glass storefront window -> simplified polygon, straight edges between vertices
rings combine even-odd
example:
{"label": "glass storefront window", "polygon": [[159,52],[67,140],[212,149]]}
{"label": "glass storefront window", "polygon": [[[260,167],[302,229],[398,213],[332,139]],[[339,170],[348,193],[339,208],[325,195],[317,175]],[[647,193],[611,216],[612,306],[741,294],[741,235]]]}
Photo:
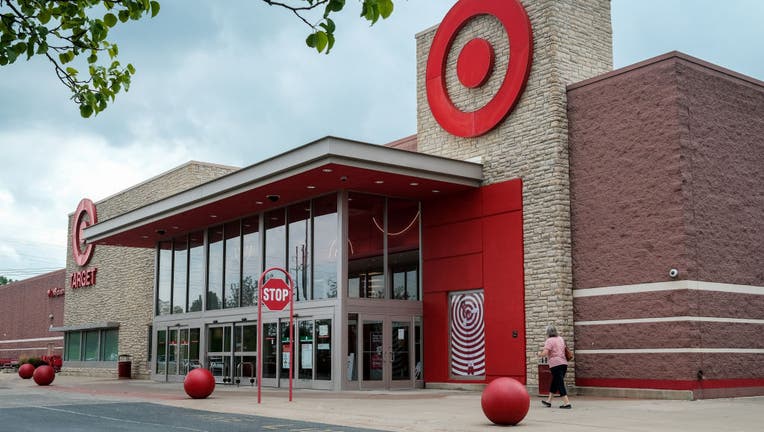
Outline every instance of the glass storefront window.
{"label": "glass storefront window", "polygon": [[295,301],[311,300],[310,286],[311,264],[311,256],[310,251],[311,247],[309,239],[310,227],[311,205],[308,201],[289,206],[287,210],[288,234],[288,270],[294,279],[295,289]]}
{"label": "glass storefront window", "polygon": [[280,377],[284,378],[288,378],[289,374],[290,360],[293,365],[293,358],[288,348],[290,343],[289,323],[288,319],[279,323],[280,335],[280,344],[279,348],[281,355],[279,365],[281,369],[280,372]]}
{"label": "glass storefront window", "polygon": [[186,292],[187,272],[187,239],[185,237],[179,237],[174,240],[173,280],[172,307],[172,314],[186,313],[186,309],[187,291]]}
{"label": "glass storefront window", "polygon": [[189,370],[201,367],[200,358],[200,328],[190,328],[189,344],[188,357],[189,366]]}
{"label": "glass storefront window", "polygon": [[276,267],[285,268],[286,253],[285,249],[286,245],[285,212],[284,208],[265,213],[265,268]]}
{"label": "glass storefront window", "polygon": [[384,251],[384,220],[385,198],[376,196],[354,193],[350,193],[348,205],[349,210],[348,221],[348,277],[351,286],[357,284],[358,289],[349,289],[349,297],[385,298],[384,269],[383,259]]}
{"label": "glass storefront window", "polygon": [[166,355],[167,345],[166,347],[167,339],[167,334],[166,330],[159,330],[157,333],[157,344],[156,367],[156,374],[165,374],[166,370]]}
{"label": "glass storefront window", "polygon": [[314,357],[313,328],[313,321],[310,320],[299,321],[298,328],[299,333],[298,338],[299,344],[297,348],[300,360],[298,372],[298,378],[309,380],[313,378],[313,361]]}
{"label": "glass storefront window", "polygon": [[414,317],[414,326],[414,344],[415,366],[415,380],[423,380],[422,346],[422,322],[421,317]]}
{"label": "glass storefront window", "polygon": [[222,309],[223,289],[223,226],[218,226],[209,229],[208,234],[209,241],[208,262],[207,270],[208,274],[207,299],[206,306],[208,310]]}
{"label": "glass storefront window", "polygon": [[108,329],[102,331],[102,336],[101,355],[100,357],[102,361],[118,361],[118,329]]}
{"label": "glass storefront window", "polygon": [[257,284],[262,271],[261,266],[261,257],[259,227],[259,217],[244,218],[242,222],[243,242],[243,248],[241,304],[242,307],[253,306],[257,305],[258,286]]}
{"label": "glass storefront window", "polygon": [[315,344],[316,348],[315,363],[315,380],[332,380],[331,368],[332,346],[332,319],[315,320]]}
{"label": "glass storefront window", "polygon": [[171,304],[172,260],[172,242],[159,242],[159,257],[157,300],[156,311],[157,315],[166,315],[171,313]]}
{"label": "glass storefront window", "polygon": [[257,352],[257,325],[247,325],[242,328],[242,333],[243,335],[242,340],[241,351],[248,352]]}
{"label": "glass storefront window", "polygon": [[264,339],[262,349],[263,347],[263,363],[262,368],[263,374],[263,378],[276,378],[277,364],[277,323],[263,323],[263,331]]}
{"label": "glass storefront window", "polygon": [[224,305],[225,308],[234,308],[239,307],[240,297],[241,261],[241,248],[240,221],[227,223],[225,227],[225,287],[224,294],[225,298]]}
{"label": "glass storefront window", "polygon": [[419,300],[418,268],[419,260],[419,202],[388,198],[387,211],[388,264],[393,284],[392,298],[406,300]]}
{"label": "glass storefront window", "polygon": [[208,333],[208,352],[223,352],[223,327],[210,327]]}
{"label": "glass storefront window", "polygon": [[203,232],[200,231],[189,234],[189,251],[188,294],[189,312],[197,312],[202,310],[203,297],[205,277],[204,268],[204,243]]}
{"label": "glass storefront window", "polygon": [[81,361],[81,351],[80,347],[81,337],[81,332],[66,332],[66,347],[65,360],[70,361]]}
{"label": "glass storefront window", "polygon": [[90,331],[84,332],[84,361],[98,361],[99,357],[99,331],[97,330]]}
{"label": "glass storefront window", "polygon": [[337,281],[338,229],[337,196],[333,194],[313,200],[314,213],[313,222],[313,248],[314,252],[313,259],[313,299],[337,298]]}
{"label": "glass storefront window", "polygon": [[174,375],[178,373],[178,353],[179,349],[178,340],[178,329],[172,329],[168,331],[169,335],[168,339],[167,372],[170,375]]}
{"label": "glass storefront window", "polygon": [[348,357],[347,366],[348,364],[347,377],[348,381],[358,381],[358,376],[357,368],[358,366],[358,352],[357,348],[358,326],[358,314],[348,314],[347,342],[348,344]]}

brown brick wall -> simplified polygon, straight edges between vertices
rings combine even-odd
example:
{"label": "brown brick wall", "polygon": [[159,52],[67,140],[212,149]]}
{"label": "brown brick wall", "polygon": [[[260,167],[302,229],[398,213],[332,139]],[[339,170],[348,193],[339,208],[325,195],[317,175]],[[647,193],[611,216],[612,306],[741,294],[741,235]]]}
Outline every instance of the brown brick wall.
{"label": "brown brick wall", "polygon": [[599,287],[669,280],[668,269],[677,268],[682,279],[760,286],[764,286],[764,268],[761,264],[760,251],[764,249],[764,164],[764,83],[738,76],[683,55],[670,54],[627,71],[572,88],[569,92],[572,245],[575,288]]}
{"label": "brown brick wall", "polygon": [[36,357],[49,354],[48,349],[49,344],[53,347],[52,354],[60,354],[64,339],[45,341],[21,342],[8,342],[15,340],[62,337],[62,333],[48,331],[51,325],[58,326],[62,324],[64,317],[64,297],[48,297],[47,290],[55,288],[63,288],[65,271],[63,269],[6,285],[0,286],[0,359],[17,359],[27,357]]}

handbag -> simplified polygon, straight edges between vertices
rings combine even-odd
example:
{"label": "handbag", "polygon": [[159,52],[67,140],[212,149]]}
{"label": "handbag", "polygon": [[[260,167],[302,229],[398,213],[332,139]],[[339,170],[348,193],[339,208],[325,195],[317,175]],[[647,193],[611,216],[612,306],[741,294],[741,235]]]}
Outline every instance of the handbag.
{"label": "handbag", "polygon": [[569,361],[573,360],[574,356],[571,350],[565,345],[564,349],[565,353],[565,357],[567,361]]}

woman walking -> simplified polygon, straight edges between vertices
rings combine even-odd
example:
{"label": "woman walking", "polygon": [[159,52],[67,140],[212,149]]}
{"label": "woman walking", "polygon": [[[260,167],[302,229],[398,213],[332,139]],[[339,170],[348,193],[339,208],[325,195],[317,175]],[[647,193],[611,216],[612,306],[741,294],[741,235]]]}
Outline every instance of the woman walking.
{"label": "woman walking", "polygon": [[553,325],[549,325],[546,329],[547,338],[542,351],[539,352],[539,357],[548,357],[548,362],[552,376],[552,380],[547,400],[541,400],[542,404],[546,407],[551,407],[554,394],[559,391],[563,403],[559,408],[566,409],[572,409],[564,382],[564,378],[567,370],[567,361],[565,351],[566,346],[563,338],[559,336],[557,330]]}

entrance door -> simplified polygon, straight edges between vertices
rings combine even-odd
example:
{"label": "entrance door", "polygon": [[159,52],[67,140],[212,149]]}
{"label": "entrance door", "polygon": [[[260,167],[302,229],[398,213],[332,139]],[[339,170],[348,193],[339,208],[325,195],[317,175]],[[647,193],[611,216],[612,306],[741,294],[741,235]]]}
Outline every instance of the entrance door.
{"label": "entrance door", "polygon": [[[289,349],[289,318],[283,318],[276,322],[263,322],[263,344],[262,348],[263,352],[263,386],[270,387],[288,387],[290,361],[295,366],[294,360],[291,355]],[[298,376],[298,371],[293,368],[293,378],[296,380]],[[295,327],[293,335],[296,341],[298,335],[295,321]]]}
{"label": "entrance door", "polygon": [[212,326],[208,327],[207,349],[207,367],[213,375],[217,383],[231,383],[233,379],[232,350],[232,325],[226,325]]}
{"label": "entrance door", "polygon": [[361,350],[360,375],[361,387],[365,389],[382,388],[413,388],[412,363],[413,342],[410,318],[366,315],[361,319]]}
{"label": "entrance door", "polygon": [[234,366],[233,371],[234,379],[233,383],[254,386],[256,382],[257,348],[257,324],[248,324],[244,325],[236,325],[233,327],[234,337]]}
{"label": "entrance door", "polygon": [[200,328],[190,328],[168,327],[167,330],[158,330],[158,336],[156,373],[161,374],[165,374],[165,381],[177,381],[182,379],[190,370],[200,366],[199,356]]}

